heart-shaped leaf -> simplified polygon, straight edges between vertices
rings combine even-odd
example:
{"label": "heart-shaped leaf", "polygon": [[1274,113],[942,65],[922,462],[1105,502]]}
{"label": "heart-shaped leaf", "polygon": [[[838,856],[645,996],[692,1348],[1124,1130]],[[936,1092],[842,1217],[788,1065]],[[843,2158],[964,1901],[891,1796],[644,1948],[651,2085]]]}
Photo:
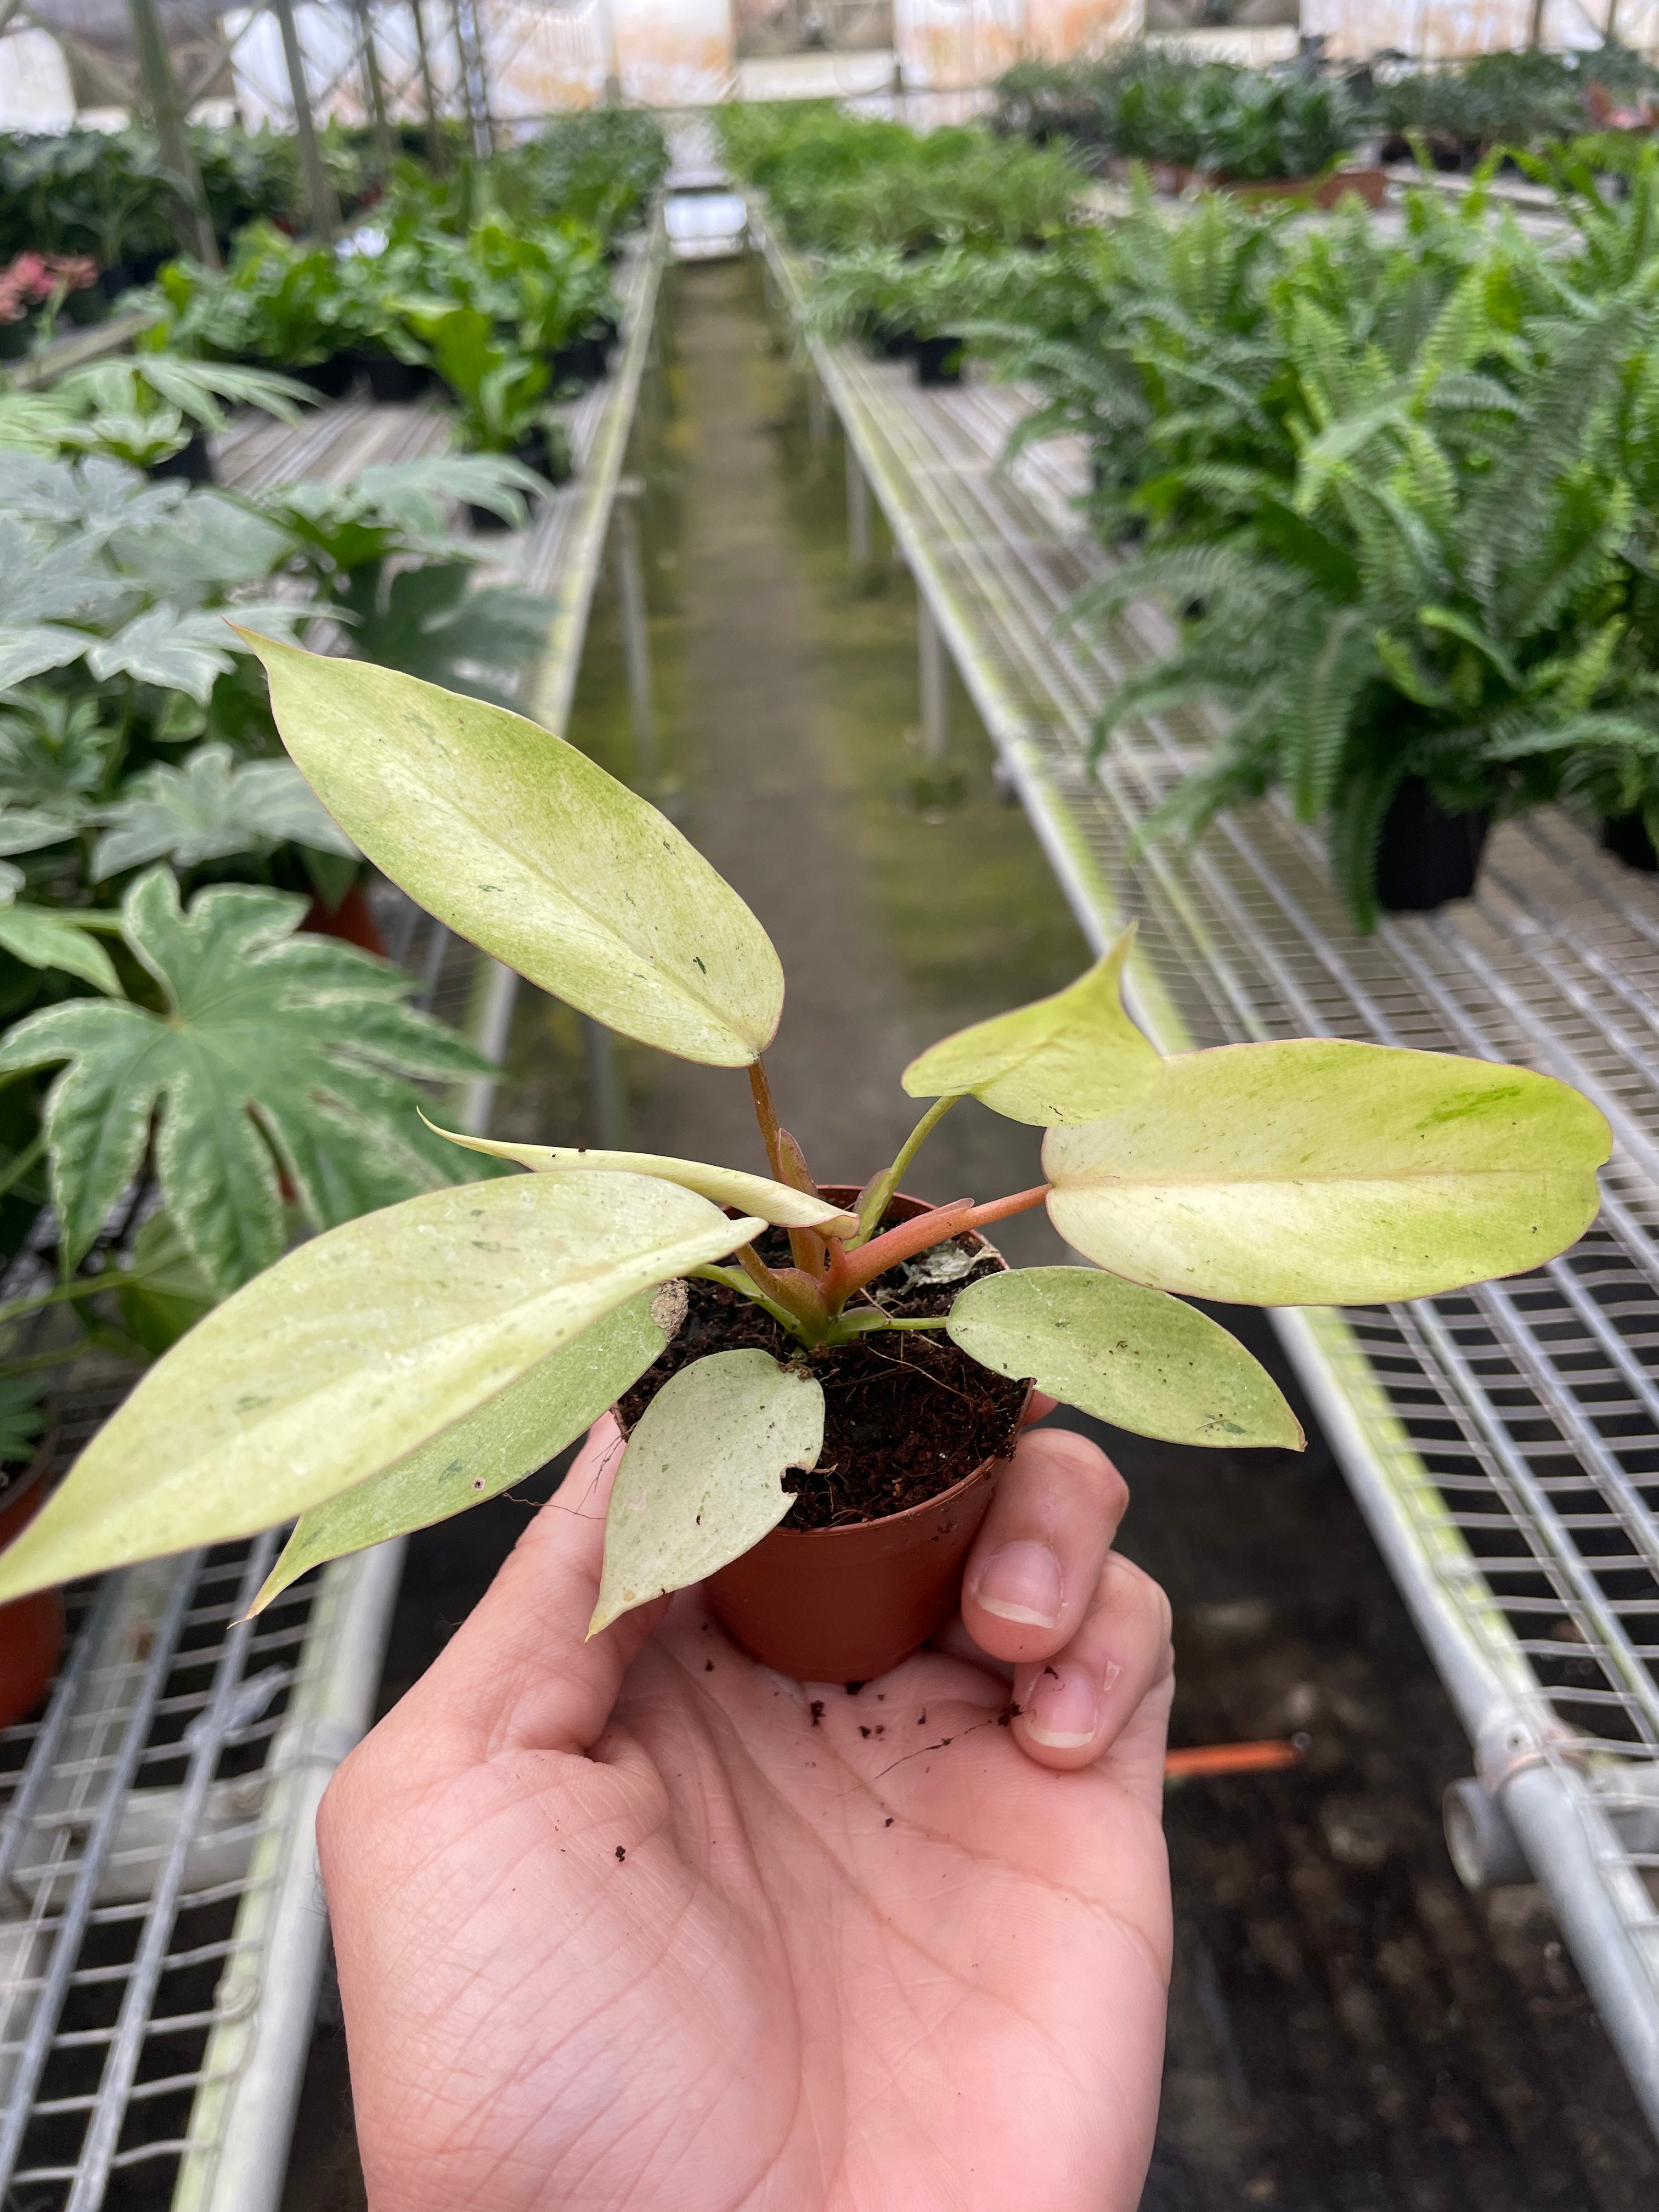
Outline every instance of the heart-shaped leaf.
{"label": "heart-shaped leaf", "polygon": [[588,1632],[591,1636],[635,1606],[701,1580],[750,1549],[783,1519],[793,1501],[780,1483],[787,1468],[813,1467],[823,1445],[823,1390],[816,1379],[781,1365],[763,1350],[745,1349],[717,1353],[681,1369],[653,1399],[630,1438],[608,1509],[601,1587]]}
{"label": "heart-shaped leaf", "polygon": [[618,1031],[690,1060],[727,1066],[750,1064],[773,1037],[781,1010],[783,981],[775,951],[749,908],[665,817],[561,738],[501,707],[451,693],[392,670],[248,637],[270,674],[272,708],[285,744],[325,805],[375,864],[440,920],[539,986]]}
{"label": "heart-shaped leaf", "polygon": [[437,1129],[456,1145],[492,1157],[513,1161],[537,1173],[618,1172],[653,1176],[696,1191],[718,1205],[736,1206],[775,1226],[823,1227],[838,1235],[850,1235],[857,1225],[857,1217],[818,1198],[763,1176],[670,1157],[584,1148],[552,1147],[509,1142]]}
{"label": "heart-shaped leaf", "polygon": [[1610,1150],[1606,1121],[1583,1097],[1555,1079],[1508,1066],[1334,1039],[1231,1046],[1164,1060],[1158,1084],[1144,1099],[1106,1121],[1049,1133],[1042,1149],[1054,1224],[1076,1249],[1115,1275],[1188,1295],[1255,1304],[1364,1304],[1424,1296],[1538,1266],[1571,1243],[1594,1219],[1599,1200],[1595,1171]]}
{"label": "heart-shaped leaf", "polygon": [[379,1474],[304,1513],[251,1609],[257,1613],[300,1576],[326,1561],[453,1516],[489,1499],[538,1470],[592,1425],[659,1356],[670,1339],[653,1312],[675,1290],[684,1308],[684,1285],[672,1283],[639,1295],[590,1328],[467,1417]]}
{"label": "heart-shaped leaf", "polygon": [[0,1559],[0,1600],[119,1564],[250,1534],[312,1507],[391,1466],[476,1410],[641,1290],[728,1253],[763,1228],[758,1219],[729,1220],[699,1195],[645,1176],[523,1177],[448,1188],[362,1218],[306,1243],[199,1322],[144,1377],[87,1448],[35,1522]]}
{"label": "heart-shaped leaf", "polygon": [[1120,977],[1135,933],[1132,927],[1079,980],[1056,994],[988,1020],[939,1042],[908,1065],[901,1080],[912,1097],[942,1097],[971,1092],[995,1111],[1017,1121],[1042,1127],[1091,1121],[1115,1112],[1146,1093],[1157,1079],[1160,1061],[1157,1050],[1122,1011]]}
{"label": "heart-shaped leaf", "polygon": [[1038,1389],[1084,1412],[1136,1433],[1194,1445],[1304,1447],[1301,1426],[1271,1376],[1228,1331],[1178,1298],[1091,1269],[1060,1267],[1007,1272],[984,1278],[960,1294],[950,1315],[946,1331],[965,1352],[996,1373],[1035,1382]]}

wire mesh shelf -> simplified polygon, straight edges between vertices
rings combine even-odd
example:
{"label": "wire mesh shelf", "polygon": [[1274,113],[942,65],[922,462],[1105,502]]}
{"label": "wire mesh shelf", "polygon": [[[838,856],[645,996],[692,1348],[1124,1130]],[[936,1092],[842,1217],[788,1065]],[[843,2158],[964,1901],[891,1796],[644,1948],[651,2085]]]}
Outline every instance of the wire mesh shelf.
{"label": "wire mesh shelf", "polygon": [[[1309,832],[1274,803],[1220,817],[1189,855],[1158,845],[1132,860],[1131,838],[1213,734],[1200,716],[1176,715],[1131,726],[1091,769],[1090,737],[1106,694],[1169,641],[1158,611],[1138,605],[1103,629],[1066,620],[1076,596],[1114,564],[1079,519],[1087,458],[1075,441],[1054,441],[1002,464],[1007,438],[1030,400],[981,381],[926,392],[902,368],[812,341],[809,360],[969,690],[1086,934],[1100,948],[1132,917],[1139,924],[1132,983],[1138,1015],[1164,1049],[1307,1035],[1359,1038],[1535,1066],[1574,1083],[1608,1115],[1615,1137],[1600,1220],[1571,1252],[1531,1274],[1401,1307],[1273,1317],[1474,1742],[1478,1771],[1519,1829],[1651,2119],[1659,2126],[1659,886],[1607,859],[1566,817],[1547,812],[1492,832],[1476,898],[1358,936]],[[799,311],[805,273],[753,209],[771,283],[787,313]]]}
{"label": "wire mesh shelf", "polygon": [[[9,2212],[268,2212],[277,2202],[315,2003],[326,1924],[315,1863],[313,1817],[329,1775],[368,1724],[402,1560],[399,1542],[337,1562],[286,1591],[252,1622],[244,1617],[283,1540],[277,1533],[145,1565],[65,1593],[70,1632],[64,1667],[41,1717],[0,1734],[0,2202]],[[499,571],[550,599],[548,643],[525,691],[530,712],[557,728],[567,713],[652,336],[662,248],[659,224],[632,246],[618,279],[627,313],[616,372],[569,409],[575,479],[540,504],[529,530],[501,539]],[[345,481],[368,465],[440,450],[448,432],[434,407],[376,408],[352,400],[289,428],[252,417],[220,441],[222,480],[251,489],[306,477]],[[370,896],[386,952],[416,979],[416,999],[495,1055],[505,1042],[511,980],[393,889],[380,883]],[[61,1472],[120,1400],[131,1373],[88,1358],[78,1364],[61,1407],[55,1463]],[[49,1222],[0,1285],[12,1295],[40,1276]],[[482,1127],[492,1086],[471,1085],[460,1116]],[[143,1212],[138,1192],[106,1234],[117,1245]]]}

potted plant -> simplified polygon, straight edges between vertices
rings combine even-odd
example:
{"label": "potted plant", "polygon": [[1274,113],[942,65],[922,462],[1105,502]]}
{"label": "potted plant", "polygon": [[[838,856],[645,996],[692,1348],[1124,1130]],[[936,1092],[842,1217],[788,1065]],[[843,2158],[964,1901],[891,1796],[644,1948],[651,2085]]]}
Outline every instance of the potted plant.
{"label": "potted plant", "polygon": [[[21,1372],[0,1378],[0,1546],[9,1544],[28,1524],[45,1501],[57,1438],[48,1429],[40,1403],[41,1376]],[[39,1704],[56,1671],[65,1626],[62,1600],[57,1589],[46,1588],[0,1607],[0,1728],[9,1728],[27,1716]]]}
{"label": "potted plant", "polygon": [[[651,1156],[459,1141],[531,1171],[400,1203],[303,1243],[206,1317],[144,1376],[27,1534],[0,1559],[0,1601],[73,1575],[301,1516],[264,1596],[313,1563],[487,1498],[547,1459],[650,1373],[608,1516],[605,1575],[592,1630],[661,1593],[714,1576],[714,1604],[763,1657],[769,1639],[725,1571],[770,1540],[767,1577],[789,1571],[775,1534],[796,1504],[782,1477],[798,1468],[823,1492],[855,1428],[836,1407],[840,1370],[880,1353],[900,1400],[878,1429],[934,1453],[888,1515],[878,1480],[862,1507],[901,1548],[914,1510],[940,1560],[973,1532],[1029,1383],[1130,1428],[1198,1444],[1298,1445],[1298,1426],[1271,1378],[1187,1297],[1270,1304],[1401,1299],[1534,1266],[1573,1241],[1595,1215],[1607,1125],[1576,1092],[1527,1070],[1333,1040],[1248,1045],[1160,1059],[1119,1004],[1127,937],[1068,991],[944,1040],[906,1069],[905,1088],[927,1106],[899,1155],[860,1185],[820,1188],[775,1115],[762,1059],[781,1013],[782,974],[759,921],[665,818],[564,741],[506,711],[386,671],[258,641],[283,738],[325,804],[384,870],[433,913],[583,1012],[646,1044],[747,1075],[766,1174]],[[1047,1132],[1041,1183],[990,1202],[900,1203],[901,1183],[939,1117],[966,1095]],[[854,1547],[817,1647],[772,1652],[808,1676],[856,1678],[893,1661],[930,1623],[916,1608],[845,1637],[867,1568]],[[999,1220],[1042,1204],[1095,1268],[987,1268],[979,1238]],[[945,1424],[964,1378],[1002,1423]],[[817,1528],[781,1540],[824,1559],[848,1531]],[[26,1031],[0,1047],[0,1071],[47,1056]],[[933,1567],[927,1605],[951,1603],[950,1572]]]}

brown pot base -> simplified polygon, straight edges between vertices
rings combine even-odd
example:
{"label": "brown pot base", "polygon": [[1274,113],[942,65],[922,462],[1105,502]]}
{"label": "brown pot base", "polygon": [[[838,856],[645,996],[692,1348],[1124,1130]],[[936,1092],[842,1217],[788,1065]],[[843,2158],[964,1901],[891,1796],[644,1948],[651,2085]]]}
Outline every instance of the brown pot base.
{"label": "brown pot base", "polygon": [[[65,1631],[65,1615],[61,1593],[55,1589],[33,1593],[0,1607],[0,1729],[8,1728],[27,1717],[40,1703],[56,1674]],[[0,1548],[19,1536],[45,1501],[56,1437],[46,1435],[27,1468],[16,1475],[0,1495]]]}
{"label": "brown pot base", "polygon": [[[935,1396],[958,1424],[953,1435],[908,1404],[903,1426],[894,1428],[894,1466],[886,1470],[858,1422],[843,1412],[836,1379],[824,1374],[830,1412],[818,1474],[785,1477],[804,1494],[797,1513],[832,1525],[781,1526],[704,1585],[712,1612],[729,1634],[760,1662],[804,1680],[864,1680],[887,1671],[949,1620],[957,1606],[963,1563],[1018,1432],[1030,1388],[965,1362],[975,1380],[984,1385],[982,1417],[975,1425],[959,1414],[963,1394],[949,1384]],[[620,1403],[625,1429],[639,1419],[654,1391],[688,1358],[770,1334],[764,1348],[787,1357],[791,1343],[753,1304],[728,1292],[735,1328],[728,1339],[705,1329],[700,1341],[677,1344]],[[860,1457],[859,1494],[867,1498],[891,1496],[899,1510],[855,1518],[832,1480]],[[917,1311],[945,1311],[959,1285],[917,1292]],[[887,1340],[911,1348],[925,1344],[963,1356],[929,1334]],[[904,1198],[893,1202],[889,1223],[925,1210],[921,1201]],[[851,1188],[823,1186],[827,1199],[849,1206],[857,1195]],[[942,1467],[921,1468],[917,1459],[945,1442]],[[854,1351],[863,1360],[873,1356],[867,1340]],[[699,1295],[714,1287],[693,1284]]]}

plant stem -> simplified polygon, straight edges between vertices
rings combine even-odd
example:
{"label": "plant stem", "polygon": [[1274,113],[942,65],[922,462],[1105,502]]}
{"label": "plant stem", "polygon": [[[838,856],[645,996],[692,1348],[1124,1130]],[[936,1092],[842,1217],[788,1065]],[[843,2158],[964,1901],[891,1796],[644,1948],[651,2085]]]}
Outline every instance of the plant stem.
{"label": "plant stem", "polygon": [[46,1150],[46,1140],[44,1132],[40,1132],[29,1144],[14,1158],[3,1170],[0,1170],[0,1197],[9,1193],[21,1179],[31,1170]]}
{"label": "plant stem", "polygon": [[931,1132],[962,1094],[950,1094],[933,1102],[913,1129],[890,1167],[866,1187],[859,1206],[859,1229],[848,1249],[855,1249],[866,1243],[878,1227],[884,1213],[904,1173]]}
{"label": "plant stem", "polygon": [[854,1255],[846,1255],[824,1279],[823,1295],[831,1310],[838,1313],[846,1299],[890,1267],[957,1235],[1036,1207],[1046,1200],[1049,1187],[1045,1182],[1024,1192],[977,1206],[969,1200],[957,1200],[900,1224],[874,1238]]}
{"label": "plant stem", "polygon": [[739,1247],[736,1255],[745,1273],[766,1298],[787,1310],[793,1316],[792,1328],[807,1342],[822,1341],[828,1317],[816,1282],[797,1270],[776,1271],[766,1266],[750,1244]]}
{"label": "plant stem", "polygon": [[760,1305],[781,1327],[804,1344],[808,1341],[796,1317],[740,1273],[709,1262],[689,1270],[689,1277],[714,1281]]}
{"label": "plant stem", "polygon": [[1022,1192],[974,1207],[961,1227],[976,1229],[1034,1208],[1045,1203],[1050,1187],[1045,1182]]}
{"label": "plant stem", "polygon": [[94,1278],[81,1279],[59,1285],[49,1292],[15,1299],[0,1305],[0,1325],[52,1305],[93,1296],[102,1291],[124,1287],[142,1279],[137,1272],[114,1270]]}
{"label": "plant stem", "polygon": [[786,1180],[782,1170],[779,1124],[763,1059],[758,1055],[747,1070],[756,1112],[763,1136],[767,1158],[773,1177],[781,1182]]}

